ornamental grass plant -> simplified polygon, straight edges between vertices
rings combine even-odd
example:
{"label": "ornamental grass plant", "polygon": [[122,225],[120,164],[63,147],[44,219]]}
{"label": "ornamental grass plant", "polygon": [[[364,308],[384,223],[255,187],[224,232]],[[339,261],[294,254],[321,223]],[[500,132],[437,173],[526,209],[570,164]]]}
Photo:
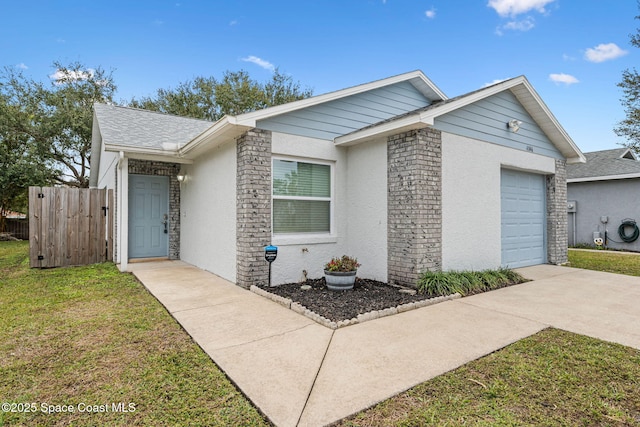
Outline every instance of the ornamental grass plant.
{"label": "ornamental grass plant", "polygon": [[518,273],[512,270],[504,268],[494,270],[472,271],[425,272],[420,278],[417,285],[418,292],[427,294],[434,297],[439,296],[444,296],[458,293],[463,296],[484,292],[528,281]]}

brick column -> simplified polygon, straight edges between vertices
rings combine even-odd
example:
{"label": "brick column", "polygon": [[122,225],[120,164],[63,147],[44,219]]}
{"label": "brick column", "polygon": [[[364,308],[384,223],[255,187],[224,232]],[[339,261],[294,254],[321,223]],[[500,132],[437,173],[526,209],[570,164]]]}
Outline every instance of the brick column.
{"label": "brick column", "polygon": [[555,160],[556,174],[546,176],[547,204],[547,259],[549,264],[562,264],[568,262],[568,232],[566,203],[567,201],[566,160]]}
{"label": "brick column", "polygon": [[266,283],[268,279],[268,264],[264,258],[264,247],[270,243],[271,239],[271,132],[258,129],[252,129],[241,136],[237,141],[237,164],[236,203],[237,229],[236,233],[237,271],[236,284],[247,289],[252,285]]}
{"label": "brick column", "polygon": [[441,201],[442,185],[441,132],[431,128],[425,128],[388,137],[388,282],[415,287],[421,273],[428,270],[437,271],[441,269],[442,257],[442,216]]}

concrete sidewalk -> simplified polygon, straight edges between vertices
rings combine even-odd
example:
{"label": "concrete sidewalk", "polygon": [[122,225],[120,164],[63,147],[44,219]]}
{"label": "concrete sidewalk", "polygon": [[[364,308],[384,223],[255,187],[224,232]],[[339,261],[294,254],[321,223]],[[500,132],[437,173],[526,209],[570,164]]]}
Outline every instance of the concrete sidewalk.
{"label": "concrete sidewalk", "polygon": [[534,281],[500,290],[447,302],[335,330],[328,329],[271,301],[240,288],[214,275],[179,261],[132,264],[133,272],[180,323],[195,340],[273,423],[279,426],[320,426],[334,422],[412,387],[550,326],[634,347],[640,349],[640,278],[545,265],[519,269],[520,273]]}

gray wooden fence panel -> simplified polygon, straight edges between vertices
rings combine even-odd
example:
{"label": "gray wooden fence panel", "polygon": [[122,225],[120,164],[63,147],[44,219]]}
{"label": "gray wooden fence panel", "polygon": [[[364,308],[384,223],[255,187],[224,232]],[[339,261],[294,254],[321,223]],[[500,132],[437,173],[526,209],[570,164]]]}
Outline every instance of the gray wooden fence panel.
{"label": "gray wooden fence panel", "polygon": [[55,187],[29,187],[29,214],[30,266],[42,268],[75,265],[83,265],[113,260],[113,190],[97,189],[86,189]]}

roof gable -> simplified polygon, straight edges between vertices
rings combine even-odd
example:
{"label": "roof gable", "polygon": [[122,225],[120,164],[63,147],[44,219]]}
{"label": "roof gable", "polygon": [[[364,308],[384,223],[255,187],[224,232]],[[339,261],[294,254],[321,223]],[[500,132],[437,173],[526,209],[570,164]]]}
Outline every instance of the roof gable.
{"label": "roof gable", "polygon": [[535,123],[558,151],[569,163],[576,162],[584,162],[584,156],[544,103],[524,76],[521,76],[441,102],[434,103],[429,106],[357,131],[337,138],[334,142],[338,145],[353,145],[375,136],[379,137],[426,126],[434,126],[437,118],[506,91],[510,91]]}
{"label": "roof gable", "polygon": [[431,104],[429,99],[408,81],[402,81],[386,86],[377,88],[285,113],[263,119],[257,121],[256,126],[262,129],[329,140],[367,126]]}
{"label": "roof gable", "polygon": [[[512,92],[507,90],[500,92],[466,105],[440,116],[434,118],[434,128],[447,132],[539,154],[560,159],[564,157]],[[508,128],[507,123],[514,118],[520,122],[518,132],[513,132]]]}

